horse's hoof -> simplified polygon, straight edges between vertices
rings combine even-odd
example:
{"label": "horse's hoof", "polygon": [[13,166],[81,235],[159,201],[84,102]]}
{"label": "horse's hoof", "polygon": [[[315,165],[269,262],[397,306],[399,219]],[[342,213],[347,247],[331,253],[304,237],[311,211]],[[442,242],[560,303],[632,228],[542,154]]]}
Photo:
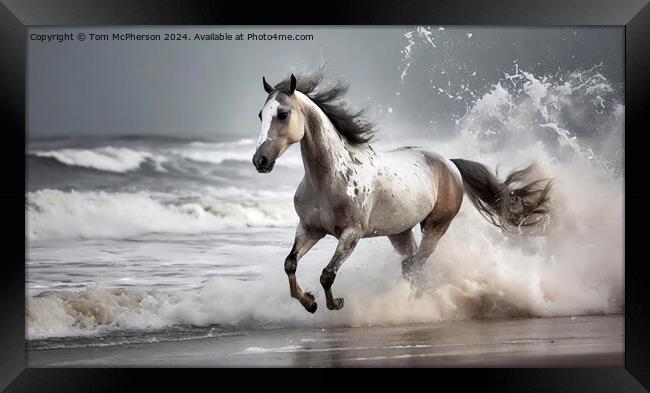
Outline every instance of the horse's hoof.
{"label": "horse's hoof", "polygon": [[408,273],[403,273],[402,277],[410,286],[414,286],[416,281],[416,279],[415,274],[414,274],[410,272]]}
{"label": "horse's hoof", "polygon": [[327,303],[328,309],[333,310],[340,310],[344,305],[344,299],[342,298],[335,298],[332,304]]}
{"label": "horse's hoof", "polygon": [[420,298],[425,292],[425,288],[426,284],[421,274],[415,274],[405,278],[410,286],[411,291],[411,295],[416,298]]}
{"label": "horse's hoof", "polygon": [[304,296],[310,301],[306,304],[303,303],[303,305],[307,311],[313,314],[317,309],[317,304],[315,301],[315,297],[309,292],[304,292]]}
{"label": "horse's hoof", "polygon": [[313,314],[314,313],[316,312],[317,308],[317,304],[315,301],[308,305],[304,306],[307,311]]}

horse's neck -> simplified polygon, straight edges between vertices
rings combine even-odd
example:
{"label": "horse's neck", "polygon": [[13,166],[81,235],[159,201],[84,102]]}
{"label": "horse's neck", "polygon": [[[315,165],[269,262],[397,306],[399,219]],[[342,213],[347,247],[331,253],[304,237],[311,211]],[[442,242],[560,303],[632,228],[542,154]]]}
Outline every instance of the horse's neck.
{"label": "horse's neck", "polygon": [[349,155],[347,149],[351,148],[335,128],[333,124],[318,106],[302,93],[297,92],[303,105],[303,113],[305,117],[305,134],[300,143],[302,159],[306,175],[317,183],[321,183],[322,180],[330,180],[342,167],[346,166]]}

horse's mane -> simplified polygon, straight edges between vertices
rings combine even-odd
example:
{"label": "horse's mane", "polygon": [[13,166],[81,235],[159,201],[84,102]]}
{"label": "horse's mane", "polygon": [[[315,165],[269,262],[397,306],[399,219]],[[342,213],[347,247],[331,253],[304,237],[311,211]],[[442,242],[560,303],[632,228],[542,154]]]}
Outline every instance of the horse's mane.
{"label": "horse's mane", "polygon": [[[349,86],[339,81],[331,86],[324,88],[320,85],[324,78],[324,73],[322,69],[309,75],[300,75],[296,76],[297,85],[296,89],[310,98],[326,115],[340,134],[346,137],[349,142],[353,144],[361,144],[368,143],[372,138],[375,131],[375,125],[364,118],[365,108],[353,113],[341,100],[348,90]],[[290,87],[290,76],[284,80],[275,85],[275,90],[288,94]]]}

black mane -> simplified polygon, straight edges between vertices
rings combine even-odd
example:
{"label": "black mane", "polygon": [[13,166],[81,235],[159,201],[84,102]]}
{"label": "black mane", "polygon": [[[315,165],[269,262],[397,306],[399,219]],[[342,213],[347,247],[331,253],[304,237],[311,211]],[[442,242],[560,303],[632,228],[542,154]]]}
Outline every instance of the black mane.
{"label": "black mane", "polygon": [[[375,125],[363,118],[365,112],[365,108],[353,113],[341,100],[348,90],[349,86],[338,81],[333,85],[327,88],[319,87],[324,78],[324,73],[321,71],[308,75],[296,76],[297,84],[296,89],[310,98],[326,115],[340,134],[346,137],[349,142],[353,144],[361,144],[368,143],[372,138],[375,131]],[[275,85],[275,90],[288,94],[290,90],[290,78],[287,78]]]}

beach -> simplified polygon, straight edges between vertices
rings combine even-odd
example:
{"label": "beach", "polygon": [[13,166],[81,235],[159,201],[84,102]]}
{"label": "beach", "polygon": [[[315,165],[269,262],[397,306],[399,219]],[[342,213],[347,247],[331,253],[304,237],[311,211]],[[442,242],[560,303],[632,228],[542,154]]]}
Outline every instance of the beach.
{"label": "beach", "polygon": [[361,367],[622,367],[624,362],[623,315],[603,316],[478,320],[383,327],[333,328],[296,328],[244,330],[207,338],[150,343],[53,349],[27,349],[27,367]]}

